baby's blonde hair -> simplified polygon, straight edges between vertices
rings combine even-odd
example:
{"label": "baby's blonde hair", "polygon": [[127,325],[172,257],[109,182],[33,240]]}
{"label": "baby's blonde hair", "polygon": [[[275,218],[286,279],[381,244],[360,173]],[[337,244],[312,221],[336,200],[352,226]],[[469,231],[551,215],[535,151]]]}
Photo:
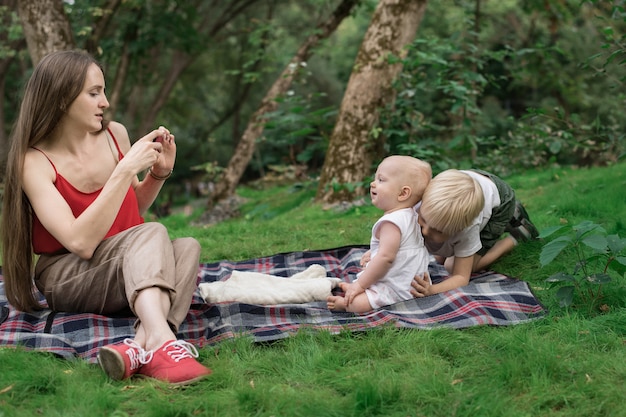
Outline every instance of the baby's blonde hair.
{"label": "baby's blonde hair", "polygon": [[459,170],[450,169],[440,173],[431,180],[424,193],[420,210],[428,224],[428,226],[437,230],[448,236],[452,236],[469,226],[482,210],[484,206],[484,195],[481,187],[475,179]]}
{"label": "baby's blonde hair", "polygon": [[411,206],[415,205],[421,200],[425,190],[429,183],[432,177],[432,170],[430,164],[424,161],[414,157],[403,155],[393,155],[384,159],[394,164],[394,170],[401,179],[402,184],[411,187],[411,196],[408,201]]}

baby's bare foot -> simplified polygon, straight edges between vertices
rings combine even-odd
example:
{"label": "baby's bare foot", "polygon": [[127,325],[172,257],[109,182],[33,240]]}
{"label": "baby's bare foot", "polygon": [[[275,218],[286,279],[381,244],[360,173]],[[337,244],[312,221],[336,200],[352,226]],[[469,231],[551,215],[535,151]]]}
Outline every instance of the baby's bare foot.
{"label": "baby's bare foot", "polygon": [[345,298],[340,296],[329,296],[327,299],[327,307],[329,310],[336,311],[346,311],[346,309]]}

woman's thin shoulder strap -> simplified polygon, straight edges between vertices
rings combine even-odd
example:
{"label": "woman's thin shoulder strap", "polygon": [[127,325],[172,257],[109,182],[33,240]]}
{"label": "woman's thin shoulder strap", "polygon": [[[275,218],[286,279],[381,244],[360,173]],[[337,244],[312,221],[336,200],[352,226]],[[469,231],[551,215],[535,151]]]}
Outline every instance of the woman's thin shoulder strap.
{"label": "woman's thin shoulder strap", "polygon": [[40,149],[36,147],[32,146],[31,148],[38,151],[42,153],[50,163],[53,168],[54,171],[56,176],[58,176],[58,173],[56,167],[52,161],[45,152]]}
{"label": "woman's thin shoulder strap", "polygon": [[106,130],[111,137],[118,152],[118,160],[121,160],[123,157],[124,156],[114,135],[109,127],[108,126]]}

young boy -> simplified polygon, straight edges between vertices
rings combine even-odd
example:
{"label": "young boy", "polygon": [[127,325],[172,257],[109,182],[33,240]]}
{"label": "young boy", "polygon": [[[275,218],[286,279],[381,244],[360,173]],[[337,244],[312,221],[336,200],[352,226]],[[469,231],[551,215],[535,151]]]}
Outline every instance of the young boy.
{"label": "young boy", "polygon": [[[516,200],[514,190],[498,177],[488,172],[477,170],[460,171],[451,169],[438,174],[429,184],[423,195],[422,202],[417,205],[418,219],[426,246],[439,262],[444,264],[450,275],[446,280],[434,285],[418,276],[412,284],[414,296],[421,297],[442,292],[467,285],[472,272],[483,270],[492,263],[513,249],[519,240],[530,240],[537,237],[538,233],[520,202]],[[500,239],[505,230],[511,234]]]}
{"label": "young boy", "polygon": [[415,275],[427,273],[429,256],[420,232],[414,207],[421,199],[424,191],[433,174],[428,163],[412,157],[395,155],[384,159],[379,165],[374,178],[370,185],[370,194],[373,205],[384,211],[384,215],[373,225],[370,249],[361,260],[361,265],[366,264],[365,268],[353,283],[341,283],[340,287],[345,292],[344,296],[331,296],[326,300],[329,310],[357,312],[364,312],[411,298],[411,284]]}

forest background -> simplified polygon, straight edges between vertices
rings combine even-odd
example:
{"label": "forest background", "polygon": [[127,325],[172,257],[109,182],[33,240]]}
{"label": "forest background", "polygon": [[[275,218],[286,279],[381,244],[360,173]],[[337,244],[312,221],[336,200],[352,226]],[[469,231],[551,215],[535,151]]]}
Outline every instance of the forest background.
{"label": "forest background", "polygon": [[[353,199],[365,191],[374,165],[387,154],[410,154],[431,162],[435,172],[448,168],[482,167],[503,176],[552,165],[604,165],[617,161],[624,151],[623,76],[625,18],[622,1],[536,0],[447,0],[431,2],[424,0],[235,0],[231,1],[117,0],[0,0],[0,162],[4,165],[11,127],[17,113],[23,85],[39,58],[53,49],[86,48],[104,64],[110,105],[109,118],[125,123],[132,138],[138,138],[157,125],[165,125],[177,136],[178,158],[175,173],[155,209],[167,212],[168,207],[195,197],[208,197],[207,209],[232,196],[237,184],[260,179],[320,179],[316,200],[330,202]],[[366,68],[374,68],[372,77],[357,85],[356,81]],[[359,132],[340,131],[344,125],[359,125]],[[381,48],[373,52],[371,45],[379,43]],[[225,183],[227,188],[210,193]]]}
{"label": "forest background", "polygon": [[[498,173],[511,182],[540,228],[590,219],[624,236],[624,164],[616,164],[624,152],[624,52],[626,23],[622,1],[536,0],[359,0],[73,0],[0,0],[0,162],[4,161],[23,86],[37,60],[47,51],[72,47],[90,50],[105,66],[111,118],[124,123],[134,139],[157,125],[167,125],[177,136],[178,158],[173,178],[167,182],[157,213],[200,196],[207,209],[218,202],[198,184],[228,184],[226,200],[234,184],[296,180],[296,184],[259,190],[243,186],[239,192],[248,199],[240,219],[206,228],[189,226],[189,217],[179,213],[161,219],[175,236],[194,236],[203,244],[203,260],[244,259],[292,250],[367,243],[370,225],[380,215],[372,206],[354,207],[345,214],[307,204],[312,197],[324,203],[356,198],[365,187],[376,163],[386,154],[405,153],[428,160],[436,172],[449,167],[480,167]],[[0,349],[0,415],[155,415],[327,415],[624,416],[624,272],[597,297],[565,310],[545,277],[581,266],[573,254],[544,262],[544,253],[555,256],[562,248],[539,254],[542,240],[521,246],[497,265],[497,271],[528,281],[550,312],[546,320],[503,328],[482,326],[461,332],[450,329],[404,333],[388,327],[378,332],[330,334],[302,332],[282,343],[264,345],[239,338],[201,349],[201,360],[214,370],[213,377],[182,391],[157,384],[104,381],[101,370],[83,361],[65,361],[19,349]],[[360,120],[366,120],[354,135],[336,127]],[[404,54],[396,30],[411,38]],[[572,166],[612,165],[606,168],[576,169]],[[369,83],[355,83],[371,69]],[[355,107],[369,110],[352,118]],[[577,236],[596,246],[599,239]],[[568,242],[560,237],[546,244]]]}

